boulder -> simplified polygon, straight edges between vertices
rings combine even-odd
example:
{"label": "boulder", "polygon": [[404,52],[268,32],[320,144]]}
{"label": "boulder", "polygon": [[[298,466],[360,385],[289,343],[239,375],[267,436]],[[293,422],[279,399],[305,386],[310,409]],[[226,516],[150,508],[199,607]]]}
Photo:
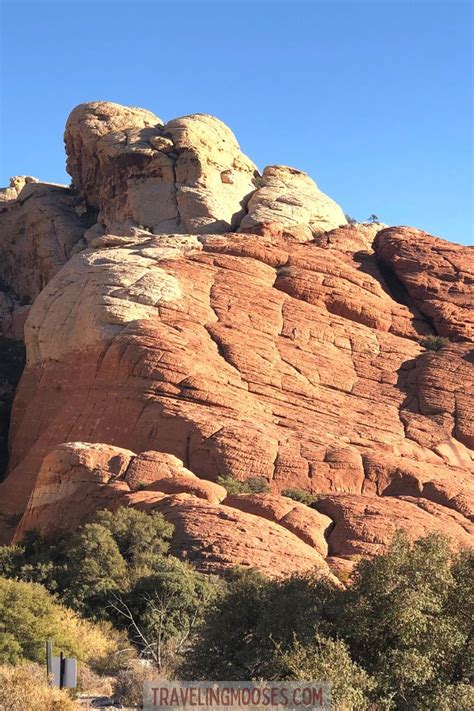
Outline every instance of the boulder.
{"label": "boulder", "polygon": [[416,304],[433,325],[437,334],[456,340],[467,340],[472,342],[474,335],[474,317],[472,287],[474,280],[474,260],[472,248],[448,242],[420,230],[408,227],[392,227],[379,232],[375,241],[375,248],[378,260],[394,273],[397,278],[404,286]]}
{"label": "boulder", "polygon": [[243,214],[247,197],[255,188],[253,180],[257,173],[255,165],[242,153],[234,136],[228,127],[217,118],[203,114],[196,114],[173,120],[166,125],[156,116],[146,111],[124,107],[106,101],[79,105],[71,114],[66,125],[65,141],[68,158],[67,166],[75,185],[89,203],[100,209],[99,221],[110,229],[126,223],[145,226],[155,233],[189,233],[224,232],[237,226]]}
{"label": "boulder", "polygon": [[286,166],[275,165],[266,167],[258,181],[259,186],[248,202],[247,213],[242,220],[239,228],[241,232],[259,233],[263,226],[273,223],[278,225],[286,233],[294,236],[300,241],[312,240],[314,235],[347,224],[347,220],[341,208],[325,194],[320,191],[310,177],[302,171]]}
{"label": "boulder", "polygon": [[81,198],[66,186],[41,183],[35,180],[27,180],[15,198],[0,203],[0,284],[11,291],[20,303],[31,303],[49,281],[67,261],[73,253],[86,245],[82,241],[85,232],[95,220],[95,211],[90,209]]}
{"label": "boulder", "polygon": [[403,531],[411,541],[435,532],[450,538],[454,547],[472,547],[472,537],[474,533],[474,524],[458,513],[426,499],[406,496],[400,497],[370,497],[341,494],[325,497],[317,504],[318,511],[330,517],[335,524],[328,537],[329,553],[331,557],[344,558],[358,556],[371,556],[384,553],[397,531]]}

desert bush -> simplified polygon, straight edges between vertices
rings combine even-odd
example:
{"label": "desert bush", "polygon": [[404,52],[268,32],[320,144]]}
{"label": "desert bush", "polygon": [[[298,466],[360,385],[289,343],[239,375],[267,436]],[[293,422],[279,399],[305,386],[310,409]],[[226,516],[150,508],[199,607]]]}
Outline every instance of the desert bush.
{"label": "desert bush", "polygon": [[91,695],[111,697],[113,693],[113,682],[115,681],[113,677],[99,675],[86,664],[79,664],[77,672],[77,691]]}
{"label": "desert bush", "polygon": [[297,640],[293,643],[292,648],[284,654],[279,655],[277,650],[275,664],[276,672],[279,678],[291,680],[323,680],[331,685],[331,691],[332,703],[339,709],[353,709],[359,711],[372,708],[372,696],[377,683],[360,667],[352,661],[349,650],[343,642],[318,635],[308,644],[304,645]]}
{"label": "desert bush", "polygon": [[258,494],[259,493],[267,493],[269,490],[269,482],[263,477],[250,477],[245,480],[241,481],[229,476],[221,476],[217,478],[217,483],[224,487],[229,495],[233,494],[248,493]]}
{"label": "desert bush", "polygon": [[339,633],[344,637],[350,648],[353,660],[361,665],[376,679],[380,698],[392,698],[396,708],[436,708],[444,690],[452,686],[468,684],[473,654],[472,621],[474,614],[474,552],[452,553],[446,539],[434,534],[411,544],[403,534],[396,537],[387,555],[361,561],[356,567],[350,587],[342,594],[338,612]]}
{"label": "desert bush", "polygon": [[304,490],[298,489],[287,489],[282,491],[282,495],[292,499],[297,502],[302,503],[308,506],[311,506],[318,501],[319,497],[316,495]]}
{"label": "desert bush", "polygon": [[434,351],[438,351],[450,342],[447,338],[440,336],[430,335],[420,341],[421,346],[428,350]]}
{"label": "desert bush", "polygon": [[128,706],[140,706],[143,702],[143,686],[144,682],[151,681],[164,678],[156,667],[151,664],[136,660],[118,673],[114,686],[114,697],[122,704]]}
{"label": "desert bush", "polygon": [[129,589],[137,580],[152,573],[167,552],[174,528],[157,511],[150,514],[131,508],[122,508],[113,513],[106,511],[98,512],[93,521],[82,526],[73,534],[65,534],[52,542],[30,530],[19,545],[0,547],[0,575],[25,581],[42,583],[50,592],[57,593],[65,604],[84,615],[97,619],[107,618],[107,607],[113,593]]}
{"label": "desert bush", "polygon": [[256,188],[260,188],[264,186],[265,185],[265,181],[263,177],[256,170],[253,177],[252,176],[252,181],[254,185]]}
{"label": "desert bush", "polygon": [[73,711],[77,708],[75,703],[70,697],[67,692],[48,686],[44,667],[37,664],[21,664],[17,666],[0,665],[0,711]]}
{"label": "desert bush", "polygon": [[[131,635],[134,647],[143,655],[150,657],[161,667],[178,658],[202,621],[206,606],[219,587],[215,578],[205,576],[167,553],[173,529],[159,513],[147,514],[134,509],[124,509],[111,513],[107,511],[99,512],[91,523],[84,524],[73,536],[65,536],[52,546],[45,540],[33,533],[28,534],[21,545],[0,548],[0,570],[11,578],[38,579],[54,591],[57,597],[76,612],[60,607],[62,618],[70,634],[68,639],[74,639],[75,655],[89,663],[94,669],[110,671],[120,668],[131,656],[127,633]],[[25,655],[11,627],[12,636],[0,633],[0,657],[14,662]],[[36,586],[43,591],[37,595],[49,596],[38,584],[17,581],[17,585]],[[111,621],[121,632],[116,631],[110,626],[98,625],[99,621]],[[41,631],[40,640],[57,636]],[[86,617],[95,623],[80,618],[77,613]],[[37,659],[28,652],[27,658]]]}
{"label": "desert bush", "polygon": [[136,657],[135,649],[131,644],[126,631],[117,629],[108,621],[92,622],[79,616],[71,610],[66,608],[63,612],[63,624],[70,636],[77,640],[78,657],[89,665],[97,673],[114,673],[125,666],[130,661]]}
{"label": "desert bush", "polygon": [[127,640],[109,627],[101,626],[80,618],[76,613],[60,604],[55,599],[44,587],[36,583],[28,583],[0,578],[0,663],[16,664],[24,660],[43,663],[45,640],[52,639],[56,648],[63,651],[66,655],[75,657],[99,668],[104,668],[121,646],[129,645]]}

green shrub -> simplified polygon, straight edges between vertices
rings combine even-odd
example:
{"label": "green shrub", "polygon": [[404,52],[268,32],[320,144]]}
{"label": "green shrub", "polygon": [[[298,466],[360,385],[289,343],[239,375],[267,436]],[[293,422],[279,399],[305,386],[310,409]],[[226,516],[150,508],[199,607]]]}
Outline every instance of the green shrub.
{"label": "green shrub", "polygon": [[262,187],[265,185],[265,181],[263,177],[256,170],[252,178],[252,182],[253,184],[257,189]]}
{"label": "green shrub", "polygon": [[420,341],[421,346],[428,350],[434,351],[438,351],[448,344],[449,340],[447,338],[440,336],[430,335]]}
{"label": "green shrub", "polygon": [[244,493],[250,493],[254,494],[265,493],[269,492],[269,485],[268,480],[263,477],[250,477],[245,480],[241,481],[229,476],[220,476],[217,480],[218,484],[224,487],[229,495]]}
{"label": "green shrub", "polygon": [[[230,577],[226,591],[211,607],[182,667],[188,678],[220,679],[297,678],[319,674],[333,681],[341,707],[360,709],[372,702],[377,708],[427,711],[433,708],[467,710],[472,708],[472,692],[468,689],[473,655],[472,620],[474,613],[474,556],[472,552],[452,553],[446,540],[434,534],[412,544],[401,534],[394,541],[386,555],[358,562],[349,588],[341,589],[310,574],[295,576],[289,579],[269,580],[257,573],[237,572]],[[342,674],[331,676],[331,668],[344,670]],[[452,707],[443,698],[457,699]]]}
{"label": "green shrub", "polygon": [[289,651],[281,655],[276,655],[277,674],[279,678],[291,680],[323,680],[331,684],[331,700],[338,708],[362,711],[373,707],[372,702],[373,693],[376,687],[376,682],[365,672],[363,668],[352,661],[349,650],[346,644],[339,640],[335,640],[316,634],[313,640],[304,646],[296,639]]}
{"label": "green shrub", "polygon": [[[167,554],[173,529],[159,513],[148,514],[132,508],[123,508],[113,513],[106,511],[99,512],[93,521],[80,527],[76,533],[61,538],[53,544],[30,532],[20,545],[0,548],[0,571],[6,576],[29,582],[14,582],[23,590],[36,590],[38,595],[50,601],[50,595],[35,581],[40,581],[75,611],[101,624],[92,625],[70,610],[64,610],[63,615],[70,615],[67,625],[79,640],[83,636],[92,650],[99,629],[109,644],[95,654],[92,666],[96,669],[111,671],[122,666],[126,659],[121,651],[125,646],[123,638],[126,631],[139,652],[162,667],[181,654],[202,620],[207,606],[222,584],[214,578],[201,574],[190,566]],[[0,659],[14,661],[26,655],[15,634],[15,624],[2,629],[0,625]],[[44,630],[39,637],[42,645],[48,636]],[[37,658],[27,653],[28,658]]]}
{"label": "green shrub", "polygon": [[104,659],[118,651],[119,645],[117,636],[109,635],[105,629],[81,618],[71,610],[58,603],[52,595],[41,585],[0,578],[0,664],[16,664],[26,660],[34,662],[44,662],[46,639],[52,639],[56,649],[61,650],[66,654],[88,662],[93,665],[100,665]]}
{"label": "green shrub", "polygon": [[299,489],[287,489],[282,491],[282,495],[308,506],[311,506],[319,500],[319,496],[311,493],[307,491]]}
{"label": "green shrub", "polygon": [[158,511],[150,514],[131,508],[122,508],[114,512],[102,511],[97,513],[93,521],[82,526],[73,534],[66,534],[53,542],[29,531],[19,545],[0,547],[0,575],[25,581],[42,583],[49,591],[59,594],[64,603],[83,614],[98,619],[107,617],[106,609],[112,593],[130,589],[137,580],[152,573],[168,550],[173,528]]}

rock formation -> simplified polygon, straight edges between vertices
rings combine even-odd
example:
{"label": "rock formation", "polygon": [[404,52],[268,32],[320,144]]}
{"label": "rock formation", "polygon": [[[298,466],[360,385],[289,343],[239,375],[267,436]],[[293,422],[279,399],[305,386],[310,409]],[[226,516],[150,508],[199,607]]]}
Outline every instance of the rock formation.
{"label": "rock formation", "polygon": [[[3,336],[21,339],[23,314],[27,361],[15,398],[10,427],[9,473],[0,488],[0,533],[3,541],[16,540],[32,526],[45,533],[78,525],[100,508],[125,505],[160,510],[175,526],[174,551],[205,571],[218,572],[235,564],[258,567],[273,575],[315,567],[327,576],[361,556],[382,552],[398,527],[414,538],[434,530],[449,535],[454,545],[468,545],[473,529],[473,330],[471,250],[411,228],[347,224],[343,212],[303,172],[283,166],[267,166],[262,175],[240,149],[230,129],[213,117],[197,114],[165,123],[149,112],[99,101],[76,108],[67,122],[65,142],[73,188],[16,182],[0,205]],[[216,481],[221,474],[241,480],[257,476],[267,478],[271,493],[230,495]],[[286,489],[302,489],[318,495],[313,509],[281,495]],[[424,350],[422,339],[438,334],[449,339],[439,351]]]}

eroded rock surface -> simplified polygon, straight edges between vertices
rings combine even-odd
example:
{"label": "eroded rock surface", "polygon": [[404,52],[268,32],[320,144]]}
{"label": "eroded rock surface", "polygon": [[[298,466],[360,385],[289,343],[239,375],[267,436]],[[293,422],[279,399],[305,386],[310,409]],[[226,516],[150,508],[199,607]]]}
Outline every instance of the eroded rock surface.
{"label": "eroded rock surface", "polygon": [[[398,527],[414,538],[434,530],[449,534],[455,546],[469,544],[473,516],[472,345],[472,251],[409,228],[346,224],[341,210],[298,170],[271,166],[260,176],[221,121],[199,114],[164,123],[151,113],[101,102],[77,107],[66,128],[68,166],[79,194],[61,191],[54,198],[63,210],[64,200],[82,201],[87,212],[79,216],[78,239],[65,253],[62,269],[40,267],[43,281],[27,294],[35,299],[25,325],[27,365],[17,392],[11,424],[9,477],[0,487],[0,534],[6,541],[34,526],[46,533],[55,526],[77,526],[98,508],[125,505],[159,509],[176,527],[174,550],[203,570],[216,573],[233,564],[255,566],[277,575],[294,569],[347,570],[358,555],[372,555],[384,550]],[[267,478],[271,494],[230,496],[216,481],[219,476]],[[315,510],[280,495],[287,489],[303,489],[319,495]],[[450,340],[440,351],[426,351],[420,343],[427,335],[445,334]],[[29,280],[18,266],[10,281],[20,291]],[[85,230],[85,217],[97,210],[98,224]],[[26,224],[23,239],[35,245],[34,231]],[[15,308],[5,305],[6,320]]]}
{"label": "eroded rock surface", "polygon": [[246,201],[255,188],[254,178],[258,173],[255,165],[242,153],[234,136],[227,126],[214,117],[203,114],[196,114],[172,120],[165,125],[157,116],[139,109],[131,109],[107,102],[79,105],[72,113],[66,126],[65,141],[68,158],[68,169],[76,186],[88,202],[100,209],[99,221],[109,228],[125,223],[145,226],[155,233],[182,233],[225,232],[238,226]]}
{"label": "eroded rock surface", "polygon": [[280,497],[264,496],[261,505],[277,506],[279,500],[288,513],[300,508],[300,519],[292,528],[290,515],[287,524],[275,525],[271,516],[249,515],[240,501],[234,507],[223,486],[197,478],[173,455],[152,451],[136,455],[132,451],[106,445],[75,442],[55,447],[44,460],[26,511],[15,536],[18,540],[26,530],[33,528],[46,535],[54,530],[68,530],[91,518],[97,509],[132,506],[145,510],[159,510],[176,528],[171,550],[206,572],[219,573],[230,565],[257,567],[272,575],[291,573],[294,569],[307,570],[316,567],[322,574],[332,577],[324,558],[328,549],[319,550],[304,530],[311,518],[316,520],[321,533],[331,520],[317,512]]}
{"label": "eroded rock surface", "polygon": [[306,173],[286,166],[267,166],[259,182],[259,186],[250,199],[247,208],[247,213],[241,222],[240,231],[257,233],[261,227],[272,222],[276,223],[285,231],[303,241],[312,240],[315,234],[331,230],[347,223],[346,218],[341,208],[332,200],[318,189],[316,185]]}
{"label": "eroded rock surface", "polygon": [[393,270],[396,275],[425,316],[430,320],[439,335],[472,342],[474,335],[474,271],[472,249],[436,238],[420,230],[405,228],[388,228],[377,235],[376,248],[379,259]]}
{"label": "eroded rock surface", "polygon": [[0,202],[0,288],[8,288],[22,303],[29,303],[34,300],[50,279],[55,275],[76,249],[86,246],[82,241],[85,232],[95,221],[95,211],[90,209],[82,199],[66,186],[45,184],[38,181],[25,179],[24,185],[19,177],[16,189],[16,197]]}

